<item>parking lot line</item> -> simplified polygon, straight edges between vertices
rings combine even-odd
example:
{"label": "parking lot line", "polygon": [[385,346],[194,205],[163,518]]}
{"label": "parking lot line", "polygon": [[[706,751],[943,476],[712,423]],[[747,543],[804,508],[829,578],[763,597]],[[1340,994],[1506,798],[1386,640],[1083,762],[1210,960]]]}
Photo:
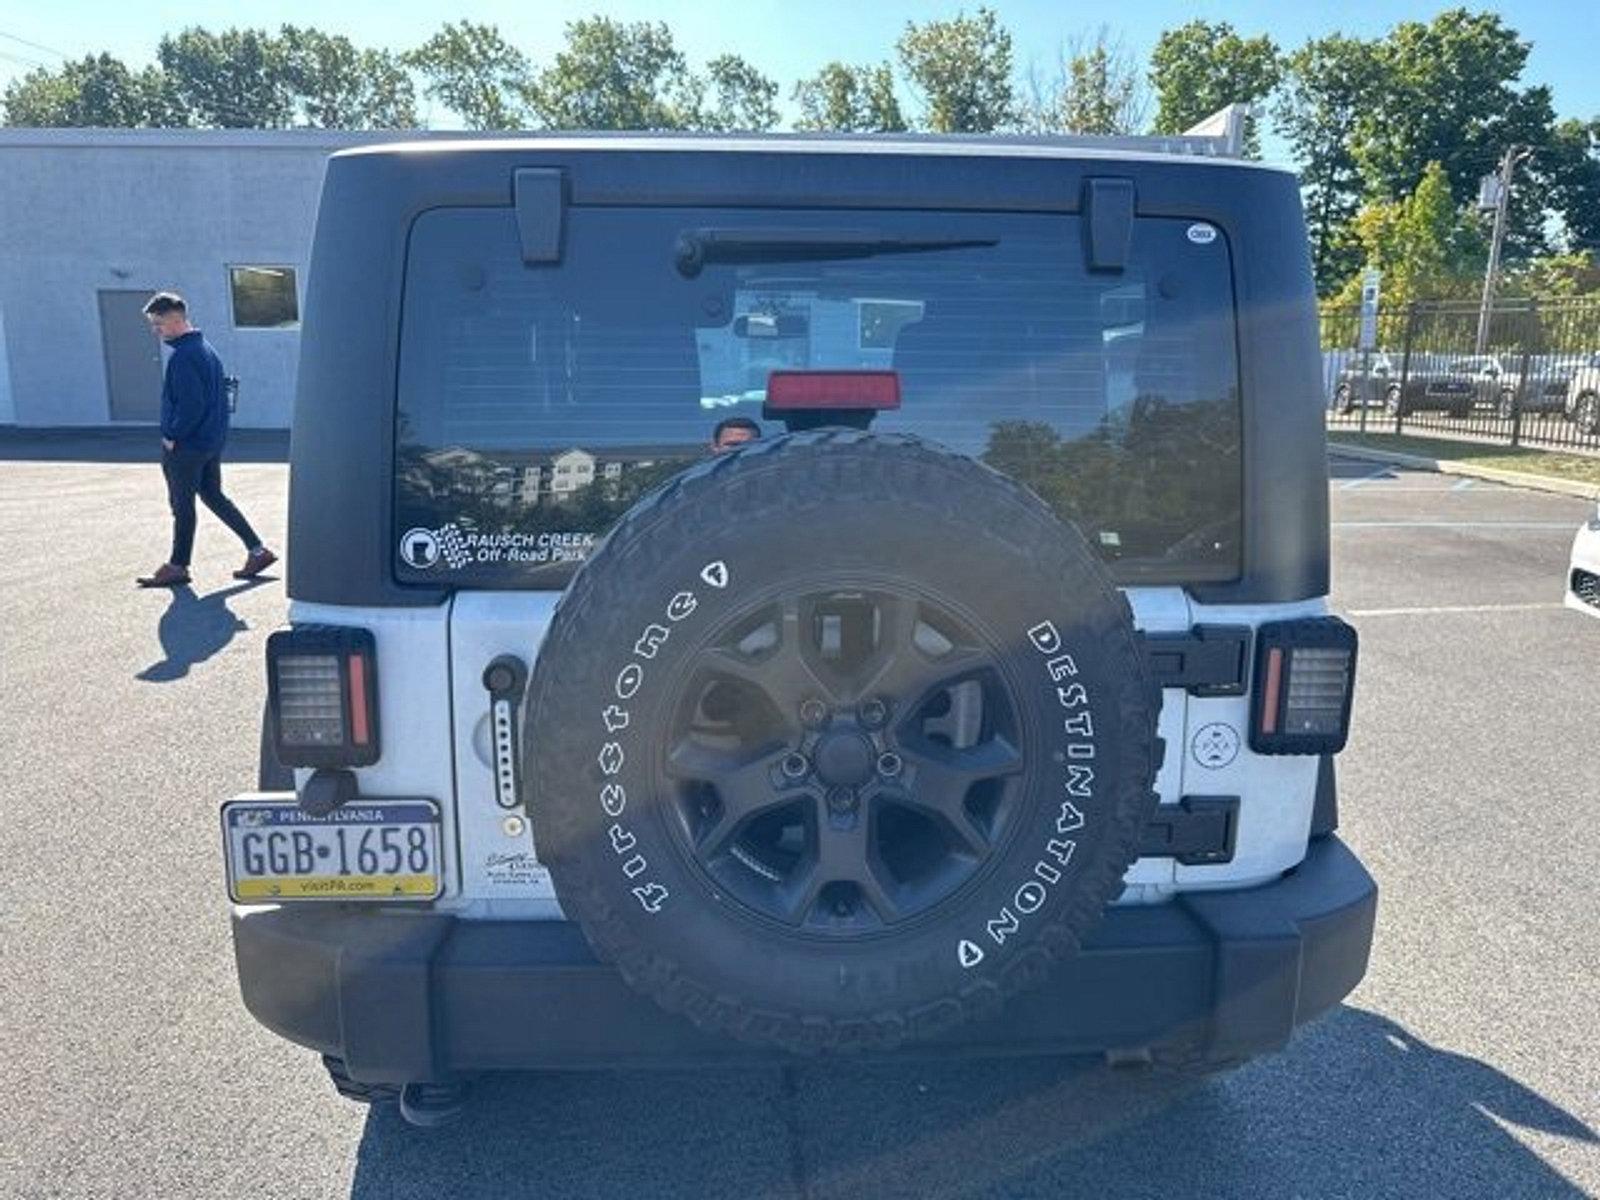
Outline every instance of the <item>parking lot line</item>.
{"label": "parking lot line", "polygon": [[1513,530],[1564,530],[1570,532],[1576,531],[1578,524],[1573,522],[1458,521],[1335,521],[1330,523],[1333,529],[1490,529]]}
{"label": "parking lot line", "polygon": [[1370,480],[1397,475],[1392,465],[1386,464],[1366,475],[1352,480],[1345,481],[1341,485],[1341,490],[1349,490],[1359,488]]}
{"label": "parking lot line", "polygon": [[1350,609],[1347,614],[1352,617],[1374,617],[1452,614],[1497,613],[1562,609],[1563,604],[1556,602],[1535,603],[1408,607],[1361,609]]}

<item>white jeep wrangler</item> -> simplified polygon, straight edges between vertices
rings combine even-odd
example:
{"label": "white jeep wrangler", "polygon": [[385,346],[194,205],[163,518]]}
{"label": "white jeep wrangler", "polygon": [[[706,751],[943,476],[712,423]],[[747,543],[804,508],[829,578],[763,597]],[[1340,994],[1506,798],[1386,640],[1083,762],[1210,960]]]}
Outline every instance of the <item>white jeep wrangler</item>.
{"label": "white jeep wrangler", "polygon": [[[1296,179],[1286,172],[1195,153],[1203,142],[573,138],[363,149],[331,160],[317,226],[291,448],[289,628],[270,637],[260,790],[223,805],[223,834],[244,1003],[267,1027],[322,1054],[343,1093],[401,1102],[413,1121],[452,1113],[461,1081],[480,1070],[871,1052],[1101,1053],[1209,1068],[1270,1049],[1347,994],[1365,970],[1376,907],[1373,881],[1335,835],[1333,756],[1346,742],[1355,667],[1355,632],[1328,613],[1328,516],[1314,299]],[[718,453],[712,431],[732,416],[743,443]]]}

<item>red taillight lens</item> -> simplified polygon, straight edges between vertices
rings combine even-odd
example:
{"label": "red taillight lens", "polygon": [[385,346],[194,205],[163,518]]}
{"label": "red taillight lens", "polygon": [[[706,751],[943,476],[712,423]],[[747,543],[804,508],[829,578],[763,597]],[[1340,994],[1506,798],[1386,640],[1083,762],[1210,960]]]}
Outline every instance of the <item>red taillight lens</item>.
{"label": "red taillight lens", "polygon": [[345,767],[369,765],[379,758],[374,641],[368,630],[308,625],[272,634],[267,645],[269,703],[273,711],[277,758],[285,765],[300,767]]}
{"label": "red taillight lens", "polygon": [[1357,631],[1336,617],[1270,623],[1258,629],[1251,746],[1259,754],[1322,754],[1340,751],[1347,741],[1357,652]]}
{"label": "red taillight lens", "polygon": [[891,371],[773,371],[768,378],[765,411],[774,414],[799,410],[860,410],[873,411],[896,410],[900,407],[900,386],[898,372]]}

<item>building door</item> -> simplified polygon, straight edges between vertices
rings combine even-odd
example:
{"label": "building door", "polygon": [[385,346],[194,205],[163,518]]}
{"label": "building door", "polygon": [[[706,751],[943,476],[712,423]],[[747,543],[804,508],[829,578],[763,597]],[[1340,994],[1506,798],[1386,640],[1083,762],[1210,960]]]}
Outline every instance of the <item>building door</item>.
{"label": "building door", "polygon": [[153,423],[159,421],[162,364],[159,340],[150,332],[142,310],[151,293],[145,290],[101,290],[98,296],[110,414],[111,420]]}

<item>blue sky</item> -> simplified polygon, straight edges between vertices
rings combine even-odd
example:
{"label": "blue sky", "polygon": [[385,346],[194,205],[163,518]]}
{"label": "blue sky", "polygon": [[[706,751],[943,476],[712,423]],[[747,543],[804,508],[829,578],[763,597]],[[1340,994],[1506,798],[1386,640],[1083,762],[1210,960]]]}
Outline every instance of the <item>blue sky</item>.
{"label": "blue sky", "polygon": [[[974,10],[976,3],[874,3],[869,0],[670,0],[483,0],[444,7],[407,0],[257,0],[249,5],[220,3],[204,6],[165,0],[112,3],[101,0],[55,0],[0,9],[0,87],[35,64],[54,65],[69,57],[106,50],[135,66],[152,60],[160,36],[192,24],[268,26],[295,22],[346,35],[359,44],[404,48],[419,43],[444,21],[462,18],[495,24],[538,63],[560,48],[564,23],[599,12],[623,20],[665,20],[680,46],[696,64],[729,50],[743,56],[782,84],[786,105],[791,84],[833,58],[860,64],[888,59],[905,23]],[[1287,3],[1281,0],[1141,0],[1089,10],[1046,0],[994,0],[991,5],[1013,34],[1019,69],[1034,60],[1044,69],[1062,42],[1105,23],[1143,61],[1162,30],[1197,16],[1229,21],[1244,34],[1268,33],[1286,48],[1333,31],[1375,37],[1402,19],[1426,20],[1448,5],[1347,0],[1341,3]],[[1600,40],[1592,0],[1508,0],[1492,7],[1533,46],[1523,82],[1549,84],[1560,116],[1600,116]]]}

